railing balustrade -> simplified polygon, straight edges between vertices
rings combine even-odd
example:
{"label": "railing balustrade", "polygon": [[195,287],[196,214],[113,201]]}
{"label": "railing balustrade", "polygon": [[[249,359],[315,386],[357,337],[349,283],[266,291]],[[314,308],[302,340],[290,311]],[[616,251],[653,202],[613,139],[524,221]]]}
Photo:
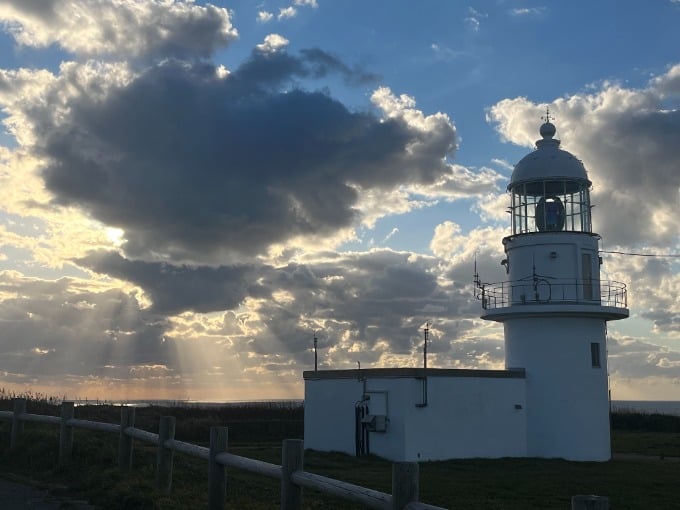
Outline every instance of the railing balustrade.
{"label": "railing balustrade", "polygon": [[617,281],[597,280],[565,280],[539,277],[531,280],[508,281],[491,283],[484,283],[479,285],[481,291],[478,296],[482,301],[483,309],[493,309],[530,304],[548,303],[553,304],[577,304],[603,306],[619,308],[627,308],[627,289],[625,284]]}
{"label": "railing balustrade", "polygon": [[392,495],[319,475],[303,471],[304,448],[302,440],[283,440],[282,466],[240,456],[227,452],[228,427],[210,427],[210,449],[174,439],[175,418],[166,416],[160,418],[159,435],[134,427],[135,408],[122,406],[120,424],[74,419],[74,402],[63,402],[60,417],[26,413],[26,398],[15,398],[13,411],[0,411],[0,420],[11,421],[10,449],[18,447],[25,421],[60,426],[60,435],[58,461],[63,465],[70,463],[73,447],[73,429],[77,428],[119,434],[118,464],[120,469],[128,470],[132,467],[133,439],[152,444],[157,446],[156,485],[159,490],[170,491],[175,452],[209,461],[208,480],[208,490],[209,510],[223,510],[226,496],[226,466],[281,480],[281,510],[300,510],[302,506],[302,488],[310,488],[346,500],[362,503],[368,507],[383,510],[447,510],[443,508],[418,502],[419,468],[416,462],[394,462],[392,468]]}

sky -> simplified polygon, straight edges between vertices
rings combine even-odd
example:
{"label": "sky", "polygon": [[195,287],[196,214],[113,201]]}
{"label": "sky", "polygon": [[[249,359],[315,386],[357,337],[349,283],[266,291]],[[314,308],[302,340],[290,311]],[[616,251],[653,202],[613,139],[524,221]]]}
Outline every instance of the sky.
{"label": "sky", "polygon": [[[484,282],[504,280],[502,238],[510,233],[506,187],[514,165],[533,148],[547,107],[564,148],[582,160],[592,181],[593,229],[602,236],[602,279],[626,282],[631,317],[608,326],[609,373],[613,400],[680,400],[680,79],[680,0],[539,2],[511,0],[469,2],[384,0],[181,1],[171,0],[0,0],[0,388],[75,398],[229,400],[302,398],[302,372],[313,368],[313,337],[318,336],[319,369],[422,366],[422,328],[429,321],[428,367],[503,369],[503,333],[501,325],[480,320],[481,305],[472,292],[475,262]],[[646,257],[608,253],[612,251],[653,255]]]}

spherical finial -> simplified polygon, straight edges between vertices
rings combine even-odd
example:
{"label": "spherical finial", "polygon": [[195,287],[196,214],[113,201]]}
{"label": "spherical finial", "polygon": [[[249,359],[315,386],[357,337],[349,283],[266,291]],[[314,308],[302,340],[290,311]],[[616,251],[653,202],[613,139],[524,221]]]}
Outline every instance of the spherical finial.
{"label": "spherical finial", "polygon": [[550,115],[549,107],[546,107],[546,112],[545,117],[541,117],[545,122],[540,128],[540,135],[545,139],[552,139],[556,132],[555,126],[550,122],[555,117]]}
{"label": "spherical finial", "polygon": [[552,139],[554,136],[556,132],[556,128],[553,124],[549,122],[546,122],[540,126],[540,135],[545,139]]}

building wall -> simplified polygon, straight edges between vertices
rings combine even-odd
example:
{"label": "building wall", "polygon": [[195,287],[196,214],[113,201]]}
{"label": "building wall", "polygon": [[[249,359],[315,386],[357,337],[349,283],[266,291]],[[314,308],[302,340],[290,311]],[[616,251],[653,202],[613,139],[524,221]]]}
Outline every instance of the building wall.
{"label": "building wall", "polygon": [[364,381],[344,378],[334,379],[306,379],[305,384],[305,447],[323,451],[338,451],[355,454],[354,406],[366,392],[370,397],[368,404],[370,414],[380,414],[386,410],[388,420],[386,432],[370,432],[370,453],[395,461],[420,461],[475,457],[525,456],[527,448],[525,382],[523,378],[493,377],[482,377],[483,371],[479,371],[480,377],[428,376],[427,385],[428,391],[427,406],[416,406],[423,403],[423,380],[415,377],[366,377]]}
{"label": "building wall", "polygon": [[345,378],[341,379],[318,379],[311,381],[305,381],[304,443],[306,448],[322,451],[334,451],[355,454],[355,403],[361,400],[363,395],[363,383],[356,378]]}
{"label": "building wall", "polygon": [[466,378],[430,378],[428,382],[428,406],[423,408],[404,405],[403,413],[410,418],[405,421],[405,436],[409,438],[403,460],[410,461],[481,457],[486,458],[526,456],[526,407],[524,379]]}
{"label": "building wall", "polygon": [[[526,371],[527,424],[528,456],[547,457],[558,457],[573,460],[605,461],[611,457],[608,384],[605,336],[605,321],[597,318],[575,317],[531,317],[507,319],[504,323],[506,348],[506,367],[524,367]],[[591,343],[598,343],[600,367],[592,367]]]}
{"label": "building wall", "polygon": [[[600,296],[599,277],[598,238],[588,233],[560,232],[558,233],[543,233],[509,237],[504,240],[505,251],[507,255],[509,274],[512,289],[510,299],[513,304],[527,303],[537,300],[541,302],[556,301],[598,301]],[[587,267],[582,266],[586,260],[590,263]],[[539,280],[535,286],[534,276]]]}

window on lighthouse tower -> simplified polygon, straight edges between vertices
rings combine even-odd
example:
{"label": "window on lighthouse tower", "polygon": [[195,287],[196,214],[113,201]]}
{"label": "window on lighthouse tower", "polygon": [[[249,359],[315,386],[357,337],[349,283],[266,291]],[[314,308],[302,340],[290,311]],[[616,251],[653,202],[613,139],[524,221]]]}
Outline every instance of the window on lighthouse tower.
{"label": "window on lighthouse tower", "polygon": [[591,342],[591,366],[594,368],[601,368],[600,353],[600,344],[597,342]]}

